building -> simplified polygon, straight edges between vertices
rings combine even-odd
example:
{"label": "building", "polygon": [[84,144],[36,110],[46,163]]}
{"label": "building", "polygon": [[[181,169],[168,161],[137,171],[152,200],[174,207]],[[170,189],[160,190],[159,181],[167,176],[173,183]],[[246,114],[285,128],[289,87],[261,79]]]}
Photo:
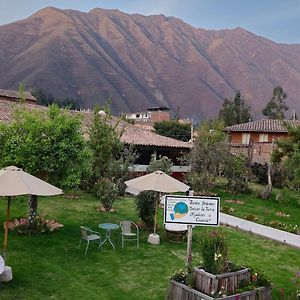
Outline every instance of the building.
{"label": "building", "polygon": [[[184,173],[189,172],[189,166],[181,166],[179,162],[183,154],[188,152],[192,148],[192,143],[185,142],[159,135],[149,130],[143,129],[113,117],[111,121],[113,125],[117,125],[117,129],[122,132],[121,139],[122,144],[132,145],[139,155],[133,170],[137,175],[146,173],[152,154],[155,154],[157,157],[162,156],[166,156],[172,160],[173,164],[173,176],[179,179],[182,179]],[[47,107],[35,104],[34,105],[34,100],[26,101],[25,103],[21,103],[15,98],[4,99],[0,97],[0,122],[10,122],[12,118],[15,108],[22,107],[22,108],[40,110],[46,111]],[[70,111],[70,113],[83,115],[82,131],[83,131],[85,137],[88,138],[88,130],[92,120],[93,112],[89,111]]]}
{"label": "building", "polygon": [[12,90],[8,90],[0,89],[0,100],[15,101],[19,101],[20,99],[20,98],[24,98],[24,100],[28,103],[36,103],[36,99],[28,92],[24,92],[22,96],[22,97],[20,96],[20,92],[18,91]]}
{"label": "building", "polygon": [[264,119],[260,120],[226,127],[223,131],[228,132],[230,137],[230,141],[232,152],[246,155],[246,156],[251,158],[251,162],[264,163],[270,161],[273,143],[271,142],[283,139],[288,137],[288,127],[296,127],[300,126],[300,121],[296,120],[280,120]]}
{"label": "building", "polygon": [[130,113],[125,114],[125,118],[129,120],[133,120],[135,124],[136,123],[146,123],[152,126],[155,122],[168,121],[170,120],[170,112],[169,108],[165,107],[154,107],[152,108],[148,108],[147,111],[142,112]]}

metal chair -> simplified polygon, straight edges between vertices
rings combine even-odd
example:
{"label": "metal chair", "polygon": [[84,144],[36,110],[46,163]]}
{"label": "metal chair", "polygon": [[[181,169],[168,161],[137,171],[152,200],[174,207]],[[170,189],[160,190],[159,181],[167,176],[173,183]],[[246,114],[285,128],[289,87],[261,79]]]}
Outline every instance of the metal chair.
{"label": "metal chair", "polygon": [[[124,249],[124,241],[136,241],[137,243],[137,248],[139,248],[139,229],[137,225],[134,222],[127,220],[120,222],[120,226],[122,231],[121,233],[122,243],[122,249]],[[132,232],[132,229],[134,229],[134,232]]]}
{"label": "metal chair", "polygon": [[80,248],[82,240],[84,240],[87,242],[86,251],[85,249],[85,254],[87,253],[89,245],[90,242],[94,241],[98,241],[98,242],[100,246],[101,241],[101,237],[99,233],[97,231],[93,231],[93,230],[89,228],[84,226],[80,226],[81,236],[80,242],[78,247]]}

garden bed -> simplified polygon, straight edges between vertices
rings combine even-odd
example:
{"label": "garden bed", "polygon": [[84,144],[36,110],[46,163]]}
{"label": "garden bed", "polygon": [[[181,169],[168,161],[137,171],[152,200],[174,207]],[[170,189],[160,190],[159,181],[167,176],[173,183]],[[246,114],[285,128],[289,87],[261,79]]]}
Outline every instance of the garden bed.
{"label": "garden bed", "polygon": [[242,285],[243,286],[250,284],[250,269],[246,268],[233,272],[231,272],[215,275],[207,272],[201,268],[194,268],[195,287],[197,290],[209,295],[213,292],[219,291],[222,289],[227,293],[232,293],[236,290]]}
{"label": "garden bed", "polygon": [[272,294],[271,287],[261,287],[248,291],[233,295],[214,298],[201,292],[189,287],[184,284],[171,280],[169,283],[169,285],[165,299],[166,300],[191,300],[189,299],[198,300],[237,300],[235,299],[244,300],[268,300],[272,299]]}

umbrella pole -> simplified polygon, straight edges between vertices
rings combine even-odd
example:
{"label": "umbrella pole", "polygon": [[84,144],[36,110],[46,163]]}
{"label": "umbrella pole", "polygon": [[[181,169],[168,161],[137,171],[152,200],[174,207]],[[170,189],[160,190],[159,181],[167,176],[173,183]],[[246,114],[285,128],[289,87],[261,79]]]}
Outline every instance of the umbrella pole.
{"label": "umbrella pole", "polygon": [[154,224],[154,234],[156,234],[157,222],[158,205],[159,197],[159,193],[157,193],[155,203],[155,209]]}
{"label": "umbrella pole", "polygon": [[8,236],[8,224],[10,212],[10,208],[11,196],[8,196],[8,201],[6,215],[5,233],[4,238],[3,255],[4,259],[6,259],[7,244]]}

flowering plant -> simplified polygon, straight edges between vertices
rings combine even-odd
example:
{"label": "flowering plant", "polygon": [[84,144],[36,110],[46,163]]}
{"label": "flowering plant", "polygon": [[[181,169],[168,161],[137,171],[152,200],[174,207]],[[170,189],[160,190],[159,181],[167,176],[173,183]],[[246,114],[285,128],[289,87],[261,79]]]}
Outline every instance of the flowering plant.
{"label": "flowering plant", "polygon": [[187,272],[182,270],[181,268],[179,271],[175,271],[169,278],[169,280],[174,280],[180,283],[186,284],[186,281],[188,273]]}
{"label": "flowering plant", "polygon": [[213,231],[209,232],[205,232],[201,237],[200,242],[200,251],[203,261],[203,267],[205,271],[213,274],[218,274],[224,272],[226,267],[227,255],[227,245],[225,241],[225,237],[223,233],[218,231]]}

